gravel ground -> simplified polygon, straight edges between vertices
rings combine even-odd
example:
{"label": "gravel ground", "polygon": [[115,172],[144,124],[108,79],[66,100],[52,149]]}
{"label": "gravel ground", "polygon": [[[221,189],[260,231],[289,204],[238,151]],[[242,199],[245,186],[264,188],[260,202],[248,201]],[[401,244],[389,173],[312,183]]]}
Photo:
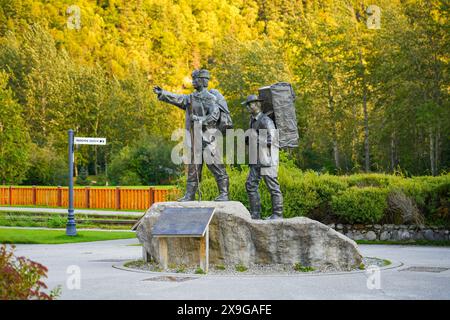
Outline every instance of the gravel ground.
{"label": "gravel ground", "polygon": [[[210,265],[208,274],[213,275],[279,275],[292,275],[302,273],[326,273],[343,271],[331,267],[315,268],[307,267],[299,265],[288,265],[276,264],[274,265],[252,265],[248,266],[238,265]],[[141,260],[134,260],[124,264],[124,266],[128,268],[154,272],[160,272],[186,274],[202,274],[204,270],[190,267],[169,265],[169,269],[163,270],[158,264]],[[383,267],[389,265],[390,261],[372,257],[363,257],[363,265],[350,271],[365,270],[363,269],[372,266]]]}

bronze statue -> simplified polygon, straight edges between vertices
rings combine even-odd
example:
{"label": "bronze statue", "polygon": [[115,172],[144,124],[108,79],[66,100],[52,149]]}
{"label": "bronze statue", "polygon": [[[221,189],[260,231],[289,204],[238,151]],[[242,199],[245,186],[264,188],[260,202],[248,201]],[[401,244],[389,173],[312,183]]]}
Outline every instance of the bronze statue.
{"label": "bronze statue", "polygon": [[262,99],[255,95],[251,95],[241,104],[245,105],[251,114],[250,122],[251,138],[253,137],[257,143],[257,156],[256,163],[249,162],[250,171],[246,183],[246,188],[250,204],[250,212],[253,219],[261,219],[261,205],[260,196],[258,191],[261,178],[263,179],[270,193],[272,202],[272,214],[268,219],[281,219],[283,216],[283,198],[277,177],[278,171],[278,164],[273,160],[274,155],[271,152],[272,143],[277,143],[275,134],[276,130],[274,122],[269,116],[262,112],[261,105]]}
{"label": "bronze statue", "polygon": [[[163,90],[160,86],[155,86],[153,90],[157,95],[159,100],[172,104],[186,111],[186,130],[190,132],[190,138],[186,142],[191,151],[191,160],[188,165],[188,170],[186,192],[184,196],[178,201],[193,201],[201,180],[204,157],[204,151],[209,152],[213,158],[217,158],[217,139],[213,136],[205,134],[205,131],[212,129],[218,129],[221,124],[220,120],[224,118],[231,120],[225,100],[221,94],[216,90],[208,91],[208,83],[210,76],[208,70],[200,69],[192,72],[192,83],[195,90],[192,94],[176,94]],[[224,165],[221,161],[206,161],[206,165],[214,176],[219,190],[219,195],[214,201],[228,201],[229,185],[229,178]],[[195,143],[194,134],[194,129],[196,122],[201,128],[201,146]],[[200,161],[196,161],[196,157],[200,157]]]}

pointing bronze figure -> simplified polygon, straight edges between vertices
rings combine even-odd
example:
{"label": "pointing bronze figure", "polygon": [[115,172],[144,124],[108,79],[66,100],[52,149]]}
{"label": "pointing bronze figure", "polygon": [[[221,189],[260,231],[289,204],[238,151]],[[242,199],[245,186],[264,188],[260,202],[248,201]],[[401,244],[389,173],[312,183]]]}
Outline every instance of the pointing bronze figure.
{"label": "pointing bronze figure", "polygon": [[[178,201],[193,201],[201,180],[204,157],[204,151],[210,152],[213,159],[217,159],[217,154],[214,154],[217,150],[217,139],[213,136],[205,134],[206,130],[229,128],[231,125],[231,120],[226,102],[222,95],[216,90],[208,91],[208,84],[210,77],[208,70],[200,69],[192,72],[192,83],[195,90],[192,94],[176,94],[163,90],[160,86],[155,86],[153,90],[157,95],[159,100],[169,103],[185,110],[186,114],[185,125],[186,123],[186,129],[190,134],[190,139],[186,139],[187,145],[191,151],[190,161],[188,165],[187,183],[185,196]],[[228,201],[229,185],[229,178],[224,165],[221,161],[206,161],[206,165],[214,176],[219,190],[219,195],[214,201]],[[201,146],[196,146],[193,138],[195,123],[201,128]],[[195,161],[196,156],[201,152],[200,161]],[[224,124],[225,120],[229,122]]]}

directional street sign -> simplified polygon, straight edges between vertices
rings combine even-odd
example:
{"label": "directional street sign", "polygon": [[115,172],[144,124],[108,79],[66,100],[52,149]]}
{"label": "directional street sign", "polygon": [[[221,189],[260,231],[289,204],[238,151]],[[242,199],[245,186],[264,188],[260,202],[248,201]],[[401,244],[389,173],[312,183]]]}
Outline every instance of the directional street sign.
{"label": "directional street sign", "polygon": [[106,138],[101,138],[83,137],[75,137],[74,140],[74,144],[81,145],[106,145]]}
{"label": "directional street sign", "polygon": [[66,235],[71,236],[77,236],[75,216],[74,201],[74,186],[73,177],[75,153],[74,152],[74,144],[79,145],[106,145],[106,138],[79,137],[74,137],[74,132],[72,128],[68,132],[68,148],[69,158],[68,156],[69,164],[68,166],[69,170],[69,176],[68,207],[68,220],[66,226]]}

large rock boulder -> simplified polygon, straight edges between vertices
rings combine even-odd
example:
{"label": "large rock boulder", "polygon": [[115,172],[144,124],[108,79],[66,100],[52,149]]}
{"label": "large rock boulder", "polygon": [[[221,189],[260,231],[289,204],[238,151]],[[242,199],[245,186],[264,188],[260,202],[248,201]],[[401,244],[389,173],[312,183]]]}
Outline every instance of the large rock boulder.
{"label": "large rock boulder", "polygon": [[[304,266],[310,266],[318,268],[329,268],[337,270],[349,270],[361,264],[362,258],[355,242],[340,233],[321,223],[304,217],[300,217],[278,220],[252,220],[250,214],[242,203],[233,201],[225,202],[206,202],[166,202],[156,203],[150,208],[137,226],[137,236],[146,252],[146,256],[158,262],[159,252],[159,240],[152,236],[152,228],[164,208],[169,207],[216,207],[215,213],[210,224],[209,235],[210,246],[209,255],[210,264],[234,265],[240,263],[248,266],[254,264],[289,264],[300,263]],[[168,238],[167,243],[169,264],[193,266],[198,265],[199,259],[199,238]]]}

